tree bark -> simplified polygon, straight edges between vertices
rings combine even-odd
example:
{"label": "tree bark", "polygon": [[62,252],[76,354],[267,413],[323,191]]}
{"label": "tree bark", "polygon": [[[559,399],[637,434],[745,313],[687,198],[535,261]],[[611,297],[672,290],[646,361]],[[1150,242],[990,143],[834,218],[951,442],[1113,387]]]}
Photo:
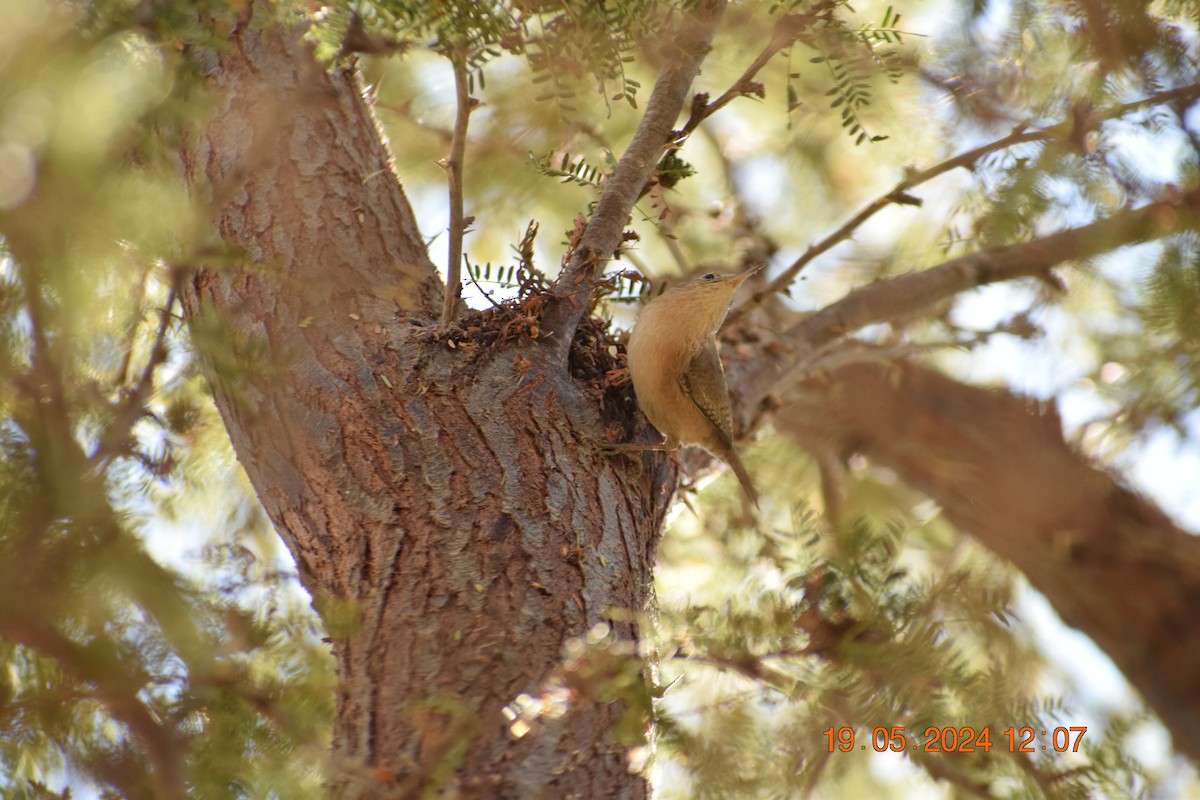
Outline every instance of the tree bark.
{"label": "tree bark", "polygon": [[536,734],[514,737],[500,712],[522,692],[537,694],[562,661],[565,643],[605,622],[623,639],[635,640],[634,622],[617,610],[643,611],[651,599],[651,557],[674,482],[674,469],[649,457],[650,480],[590,447],[579,432],[603,430],[594,384],[571,377],[577,364],[530,334],[503,343],[451,328],[447,336],[432,326],[442,290],[353,71],[325,73],[291,34],[250,22],[248,11],[227,52],[198,54],[217,102],[214,117],[184,158],[192,185],[212,188],[213,219],[222,237],[245,256],[234,266],[198,268],[182,294],[197,346],[210,365],[216,401],[239,458],[272,521],[291,551],[330,633],[338,671],[332,794],[341,797],[409,797],[446,788],[466,797],[645,797],[645,780],[631,773],[612,729],[625,705],[576,696],[566,717],[544,720]]}
{"label": "tree bark", "polygon": [[938,502],[952,523],[1015,565],[1047,598],[1066,622],[1089,635],[1113,660],[1172,732],[1176,750],[1200,761],[1200,589],[1200,539],[1178,528],[1157,508],[1076,453],[1064,440],[1055,408],[998,390],[970,387],[908,362],[849,365],[803,382],[797,400],[782,408],[775,425],[815,451],[862,452]]}

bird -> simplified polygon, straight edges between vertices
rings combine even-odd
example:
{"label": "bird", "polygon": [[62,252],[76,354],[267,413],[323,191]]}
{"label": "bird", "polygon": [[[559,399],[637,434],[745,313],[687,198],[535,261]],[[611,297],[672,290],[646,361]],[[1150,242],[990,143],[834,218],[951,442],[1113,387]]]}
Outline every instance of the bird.
{"label": "bird", "polygon": [[628,370],[639,406],[652,425],[665,437],[661,444],[617,444],[610,449],[674,450],[687,445],[699,446],[731,466],[746,495],[757,508],[758,495],[734,445],[731,408],[716,335],[727,314],[736,289],[765,266],[760,265],[737,274],[706,273],[666,290],[643,308],[629,336],[626,352]]}

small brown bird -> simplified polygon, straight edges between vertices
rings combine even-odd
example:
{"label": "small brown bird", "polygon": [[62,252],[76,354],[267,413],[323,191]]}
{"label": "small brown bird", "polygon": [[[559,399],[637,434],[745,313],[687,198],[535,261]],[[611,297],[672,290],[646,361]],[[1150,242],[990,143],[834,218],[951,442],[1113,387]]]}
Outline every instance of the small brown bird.
{"label": "small brown bird", "polygon": [[618,449],[674,450],[684,445],[699,445],[732,467],[747,496],[757,507],[757,494],[732,441],[732,414],[716,336],[730,306],[735,290],[748,278],[762,269],[762,265],[741,273],[729,275],[708,273],[667,290],[644,307],[631,333],[627,349],[628,368],[640,408],[666,440],[657,445],[618,445]]}

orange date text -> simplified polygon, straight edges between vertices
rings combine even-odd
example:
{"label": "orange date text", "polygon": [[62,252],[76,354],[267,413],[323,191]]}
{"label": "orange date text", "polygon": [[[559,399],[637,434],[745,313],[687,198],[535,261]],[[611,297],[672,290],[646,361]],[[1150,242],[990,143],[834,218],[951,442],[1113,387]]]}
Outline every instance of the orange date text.
{"label": "orange date text", "polygon": [[1011,726],[1000,732],[1000,736],[994,745],[989,725],[978,729],[968,726],[927,726],[919,736],[915,731],[907,731],[905,726],[876,727],[872,729],[869,738],[857,736],[856,729],[847,726],[829,728],[823,731],[830,753],[872,749],[877,752],[891,751],[895,752],[916,751],[928,753],[939,752],[957,752],[961,753],[990,752],[993,746],[1011,753],[1032,753],[1040,751],[1078,752],[1087,726],[1058,727],[1043,729],[1027,726],[1021,727]]}

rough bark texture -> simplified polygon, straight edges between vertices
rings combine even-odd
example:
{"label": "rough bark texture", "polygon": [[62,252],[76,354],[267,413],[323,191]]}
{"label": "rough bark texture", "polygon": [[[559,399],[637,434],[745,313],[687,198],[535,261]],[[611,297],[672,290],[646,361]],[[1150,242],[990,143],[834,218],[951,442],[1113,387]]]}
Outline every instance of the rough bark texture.
{"label": "rough bark texture", "polygon": [[1181,530],[1151,504],[1084,460],[1063,440],[1060,421],[1053,408],[1005,392],[964,386],[933,371],[896,361],[885,365],[854,364],[804,382],[799,400],[783,408],[776,417],[776,425],[816,451],[863,452],[939,502],[950,521],[1017,566],[1069,624],[1088,634],[1113,660],[1169,727],[1177,750],[1200,760],[1200,587],[1200,539]]}
{"label": "rough bark texture", "polygon": [[[601,431],[597,398],[583,392],[552,348],[525,337],[500,346],[444,337],[413,319],[434,320],[441,289],[352,73],[325,74],[290,36],[246,24],[235,31],[230,51],[201,58],[218,103],[213,120],[185,158],[193,185],[213,187],[213,217],[223,239],[245,250],[245,265],[199,270],[185,289],[185,305],[200,347],[214,363],[216,399],[237,453],[268,513],[289,546],[329,628],[339,672],[335,742],[335,796],[410,797],[441,787],[480,797],[643,797],[645,781],[628,773],[625,751],[610,732],[623,705],[577,703],[568,714],[520,740],[510,735],[500,710],[522,692],[536,692],[562,659],[564,643],[608,619],[611,609],[643,610],[651,594],[651,559],[674,473],[660,468],[651,477],[658,493],[621,477],[617,463],[583,443],[579,431]],[[621,637],[635,638],[630,621],[614,621]]]}

